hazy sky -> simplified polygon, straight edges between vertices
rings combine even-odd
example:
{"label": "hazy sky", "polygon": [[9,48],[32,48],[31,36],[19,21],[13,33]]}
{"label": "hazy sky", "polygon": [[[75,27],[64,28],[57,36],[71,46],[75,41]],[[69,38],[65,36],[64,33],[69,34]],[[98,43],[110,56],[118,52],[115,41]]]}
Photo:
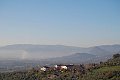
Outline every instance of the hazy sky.
{"label": "hazy sky", "polygon": [[46,44],[44,45],[51,44],[55,44],[77,46],[85,46],[85,47],[104,44],[120,44],[120,0],[0,0],[0,46],[11,44]]}

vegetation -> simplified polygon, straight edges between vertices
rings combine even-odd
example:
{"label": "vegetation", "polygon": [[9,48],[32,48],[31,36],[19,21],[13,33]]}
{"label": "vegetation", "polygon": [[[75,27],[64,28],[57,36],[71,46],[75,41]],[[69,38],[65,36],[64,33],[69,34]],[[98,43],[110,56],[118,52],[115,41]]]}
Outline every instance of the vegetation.
{"label": "vegetation", "polygon": [[92,66],[88,68],[87,68],[83,65],[75,65],[71,68],[66,69],[68,70],[62,69],[58,70],[53,68],[49,68],[49,69],[45,71],[41,71],[40,69],[32,69],[28,71],[14,72],[1,73],[0,76],[0,80],[120,80],[120,54],[116,54],[112,56],[114,57],[113,58],[108,60],[109,61],[103,62],[99,62],[101,63],[96,66],[95,64],[91,64],[94,66]]}

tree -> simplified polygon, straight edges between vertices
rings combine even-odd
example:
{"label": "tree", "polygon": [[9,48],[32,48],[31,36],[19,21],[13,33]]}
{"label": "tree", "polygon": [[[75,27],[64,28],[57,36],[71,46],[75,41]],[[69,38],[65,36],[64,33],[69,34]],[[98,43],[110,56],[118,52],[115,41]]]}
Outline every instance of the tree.
{"label": "tree", "polygon": [[118,53],[113,55],[113,59],[120,57],[120,54]]}

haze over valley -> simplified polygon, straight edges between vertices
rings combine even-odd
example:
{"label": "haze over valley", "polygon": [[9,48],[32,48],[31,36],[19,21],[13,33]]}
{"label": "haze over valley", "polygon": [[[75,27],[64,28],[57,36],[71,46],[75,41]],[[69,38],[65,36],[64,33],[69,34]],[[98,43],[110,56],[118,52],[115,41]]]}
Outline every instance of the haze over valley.
{"label": "haze over valley", "polygon": [[113,54],[118,53],[120,52],[120,46],[119,44],[113,45],[107,45],[95,46],[86,48],[70,46],[58,45],[40,45],[24,44],[17,44],[13,45],[10,45],[2,47],[0,47],[0,59],[3,60],[41,60],[54,58],[57,62],[58,58],[60,60],[65,60],[66,62],[67,58],[69,62],[70,59],[74,61],[74,59],[80,59],[78,60],[79,62],[82,61],[80,62],[85,61],[92,59],[91,60],[98,57],[103,58],[108,57],[106,56],[110,57],[110,55],[112,56]]}

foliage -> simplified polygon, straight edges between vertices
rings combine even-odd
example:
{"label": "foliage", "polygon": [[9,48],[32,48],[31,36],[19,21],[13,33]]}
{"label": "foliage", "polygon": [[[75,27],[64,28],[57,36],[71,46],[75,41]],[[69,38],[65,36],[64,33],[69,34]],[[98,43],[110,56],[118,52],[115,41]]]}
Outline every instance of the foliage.
{"label": "foliage", "polygon": [[53,68],[49,69],[46,71],[42,71],[39,69],[32,69],[28,71],[14,72],[0,73],[0,80],[120,80],[120,55],[119,57],[117,53],[116,55],[113,55],[113,59],[109,59],[109,60],[105,62],[101,62],[98,66],[94,66],[96,67],[89,69],[91,70],[84,69],[86,68],[82,66],[84,65],[74,65],[71,69],[63,70],[65,69],[61,70],[57,70]]}
{"label": "foliage", "polygon": [[118,53],[119,54],[115,54],[113,55],[113,59],[118,58],[120,58],[120,54]]}

